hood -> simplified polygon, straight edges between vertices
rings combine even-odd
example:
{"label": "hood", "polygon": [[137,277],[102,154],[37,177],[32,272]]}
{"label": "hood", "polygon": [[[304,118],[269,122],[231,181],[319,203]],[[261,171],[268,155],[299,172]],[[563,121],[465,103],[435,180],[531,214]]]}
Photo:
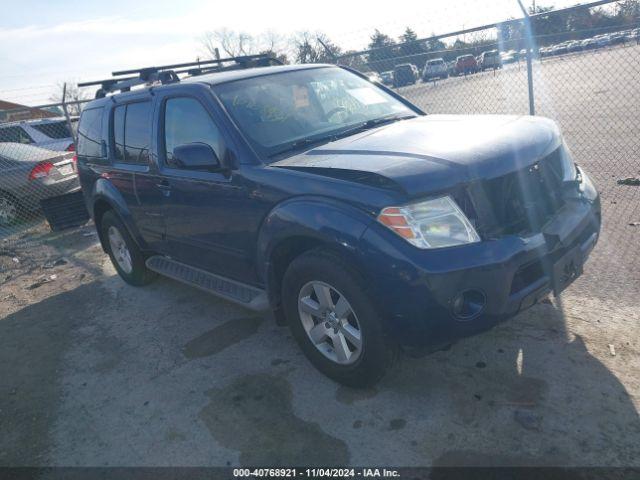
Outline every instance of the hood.
{"label": "hood", "polygon": [[488,179],[500,177],[533,164],[560,146],[562,139],[556,123],[546,118],[526,116],[467,115],[429,115],[398,122],[330,143],[271,164],[276,167],[289,168],[332,177],[382,186],[394,185],[411,197],[425,195],[452,188],[458,185],[480,179]]}

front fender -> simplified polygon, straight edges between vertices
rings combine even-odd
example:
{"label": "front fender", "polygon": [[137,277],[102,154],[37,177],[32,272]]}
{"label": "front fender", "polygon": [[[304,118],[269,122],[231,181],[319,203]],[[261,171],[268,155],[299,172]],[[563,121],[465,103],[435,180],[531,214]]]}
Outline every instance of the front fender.
{"label": "front fender", "polygon": [[315,196],[294,197],[279,204],[271,210],[262,223],[258,236],[256,262],[258,274],[263,282],[267,284],[271,256],[276,247],[282,242],[295,237],[302,237],[330,245],[334,248],[349,254],[355,252],[361,238],[372,218],[364,212],[346,203],[323,197]]}
{"label": "front fender", "polygon": [[[129,233],[139,247],[143,250],[147,248],[146,244],[142,238],[138,229],[136,226],[129,208],[121,194],[113,184],[104,178],[100,178],[94,183],[92,197],[93,201],[90,212],[95,222],[96,206],[101,202],[106,202],[113,209],[123,222]],[[101,241],[102,241],[100,229],[96,226]]]}

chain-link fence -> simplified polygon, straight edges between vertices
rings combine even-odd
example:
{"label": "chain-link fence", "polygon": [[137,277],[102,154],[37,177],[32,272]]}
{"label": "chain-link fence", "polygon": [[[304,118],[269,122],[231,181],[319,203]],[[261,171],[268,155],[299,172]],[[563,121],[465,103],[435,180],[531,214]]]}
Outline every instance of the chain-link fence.
{"label": "chain-link fence", "polygon": [[0,238],[6,244],[35,224],[42,222],[45,216],[52,230],[78,224],[87,219],[81,196],[75,161],[75,144],[78,116],[85,101],[78,101],[71,103],[66,102],[27,107],[3,102],[5,108],[0,113]]}
{"label": "chain-link fence", "polygon": [[[407,32],[400,43],[382,33],[384,25],[374,32],[368,49],[340,55],[329,45],[319,39],[330,60],[370,74],[431,114],[534,114],[550,117],[559,123],[576,161],[590,173],[602,195],[604,224],[598,254],[593,261],[602,291],[617,282],[640,282],[638,271],[640,222],[640,89],[640,22],[638,2],[626,0],[601,0],[588,4],[551,11],[541,8],[522,11],[523,17],[421,38]],[[48,205],[53,219],[65,225],[65,214],[70,221],[78,216],[72,203],[55,203],[61,197],[78,189],[73,156],[75,123],[83,102],[73,102],[31,107],[0,108],[0,237],[9,243],[35,222],[41,222]],[[461,131],[460,137],[474,133]]]}
{"label": "chain-link fence", "polygon": [[[640,12],[636,2],[618,2],[609,0],[553,11],[547,11],[522,18],[398,44],[380,40],[380,47],[335,57],[335,62],[371,73],[430,114],[534,114],[549,117],[559,124],[576,161],[589,173],[601,194],[603,211],[603,227],[597,253],[591,258],[589,270],[597,273],[590,277],[589,293],[615,303],[614,291],[637,295],[640,282],[640,114]],[[474,132],[460,132],[460,137],[471,136]]]}

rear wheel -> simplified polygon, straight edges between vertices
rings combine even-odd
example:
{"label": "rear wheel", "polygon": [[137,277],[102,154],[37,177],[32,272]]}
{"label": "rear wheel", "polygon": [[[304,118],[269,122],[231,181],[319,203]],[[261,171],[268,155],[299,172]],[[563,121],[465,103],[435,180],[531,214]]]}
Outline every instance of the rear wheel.
{"label": "rear wheel", "polygon": [[364,387],[376,383],[383,375],[394,359],[396,350],[385,334],[382,319],[373,305],[373,300],[367,291],[366,284],[359,274],[340,256],[325,250],[313,250],[302,255],[294,260],[286,271],[283,282],[283,306],[293,334],[306,356],[317,369],[336,381],[352,387]]}
{"label": "rear wheel", "polygon": [[112,263],[120,276],[128,283],[135,286],[142,286],[148,284],[156,278],[157,274],[148,269],[145,264],[145,258],[119,217],[113,211],[109,211],[104,214],[100,225],[102,236]]}

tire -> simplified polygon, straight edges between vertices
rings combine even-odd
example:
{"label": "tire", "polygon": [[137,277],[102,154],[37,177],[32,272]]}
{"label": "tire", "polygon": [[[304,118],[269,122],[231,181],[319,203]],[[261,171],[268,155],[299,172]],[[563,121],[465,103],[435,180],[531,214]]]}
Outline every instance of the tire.
{"label": "tire", "polygon": [[[384,331],[383,322],[366,287],[367,283],[343,257],[325,249],[317,249],[305,253],[293,260],[285,273],[282,286],[284,311],[292,333],[307,358],[317,369],[330,378],[342,384],[357,388],[369,387],[379,381],[395,359],[398,349],[388,338]],[[326,308],[327,301],[321,302],[316,289],[319,283],[321,289],[327,286],[334,315],[316,315],[301,310],[303,305],[313,305],[313,311],[317,313]],[[347,315],[339,315],[340,304],[345,305],[342,296],[349,307]],[[315,342],[310,339],[314,331],[318,339],[325,339]],[[360,347],[349,340],[359,338]],[[343,348],[335,348],[334,338]]]}
{"label": "tire", "polygon": [[20,207],[16,200],[11,196],[0,191],[0,227],[10,226],[16,223],[20,217]]}
{"label": "tire", "polygon": [[[115,269],[123,280],[133,286],[143,286],[149,284],[157,277],[156,273],[148,269],[145,264],[145,257],[138,247],[121,220],[114,211],[108,211],[103,216],[100,226],[101,234],[108,254]],[[118,235],[123,244],[123,249],[118,248]],[[120,250],[114,253],[114,249]],[[128,252],[128,259],[125,257]]]}

